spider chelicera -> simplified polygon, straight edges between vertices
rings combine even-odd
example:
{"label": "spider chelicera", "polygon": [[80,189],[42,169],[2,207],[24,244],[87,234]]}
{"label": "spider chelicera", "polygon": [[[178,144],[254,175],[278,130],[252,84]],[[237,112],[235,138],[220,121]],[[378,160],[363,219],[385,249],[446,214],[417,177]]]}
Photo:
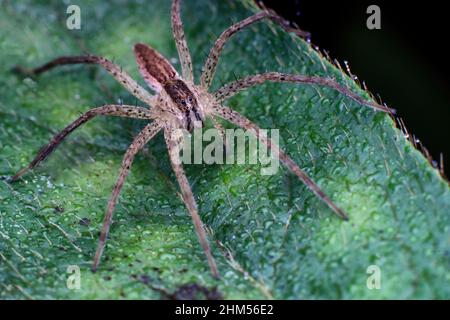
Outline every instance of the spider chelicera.
{"label": "spider chelicera", "polygon": [[[181,138],[173,133],[180,128],[189,131],[203,125],[205,118],[212,117],[215,128],[223,133],[223,128],[213,117],[219,117],[251,132],[271,150],[273,156],[277,157],[291,171],[319,198],[324,202],[342,219],[347,219],[346,213],[336,205],[332,201],[300,167],[253,123],[242,115],[223,105],[226,100],[241,91],[265,82],[284,82],[317,85],[331,88],[362,105],[384,112],[393,112],[393,110],[362,98],[338,83],[334,79],[275,72],[268,72],[249,76],[226,85],[212,93],[208,91],[214,75],[220,54],[227,40],[244,28],[264,19],[270,19],[289,31],[288,23],[272,12],[266,9],[231,26],[221,34],[212,47],[202,70],[200,83],[194,83],[192,64],[180,17],[180,0],[173,0],[171,11],[171,23],[182,70],[181,77],[168,60],[154,49],[140,42],[133,47],[139,70],[148,86],[156,93],[153,95],[143,88],[118,66],[105,58],[93,55],[59,57],[39,67],[32,69],[16,67],[16,71],[23,74],[36,75],[58,66],[72,64],[95,64],[104,68],[132,94],[151,108],[125,105],[107,105],[89,110],[53,137],[51,141],[41,149],[33,161],[25,168],[12,177],[10,181],[15,181],[50,155],[61,142],[73,131],[88,121],[99,115],[115,116],[142,119],[150,122],[145,127],[134,139],[124,156],[119,175],[108,204],[92,268],[94,272],[98,267],[112,221],[113,214],[118,198],[135,156],[159,131],[163,131],[168,149],[170,161],[180,187],[183,200],[192,218],[198,238],[207,258],[212,274],[218,278],[218,272],[202,222],[200,218],[194,196],[180,160]],[[297,30],[300,36],[305,34]]]}

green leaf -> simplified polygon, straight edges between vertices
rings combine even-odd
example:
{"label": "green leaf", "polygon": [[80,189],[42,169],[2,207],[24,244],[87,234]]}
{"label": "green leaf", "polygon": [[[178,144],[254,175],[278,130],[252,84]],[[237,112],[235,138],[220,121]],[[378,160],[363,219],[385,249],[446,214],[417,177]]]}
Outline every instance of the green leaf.
{"label": "green leaf", "polygon": [[[71,135],[45,163],[17,184],[0,181],[0,298],[162,298],[186,284],[194,283],[219,292],[224,298],[364,298],[450,298],[449,232],[450,192],[448,185],[394,125],[388,116],[363,107],[331,90],[291,84],[266,84],[237,95],[227,103],[262,127],[280,129],[281,144],[294,159],[350,217],[349,223],[341,221],[301,183],[283,168],[276,175],[262,176],[257,165],[187,165],[187,173],[197,197],[202,217],[211,230],[213,249],[222,277],[218,282],[211,277],[188,214],[180,198],[162,137],[158,136],[136,160],[121,196],[100,270],[94,274],[89,271],[106,205],[124,153],[133,136],[145,124],[139,121],[111,118],[96,119]],[[132,53],[132,44],[144,41],[173,61],[178,61],[170,26],[170,1],[120,1],[96,2],[78,1],[82,16],[82,30],[66,30],[66,6],[58,1],[43,2],[37,1],[3,2],[0,14],[0,175],[11,175],[27,164],[52,135],[88,109],[121,99],[131,105],[136,101],[104,72],[95,67],[72,66],[53,71],[34,79],[21,79],[9,71],[15,64],[35,66],[59,55],[79,54],[86,51],[113,59],[142,83]],[[244,76],[266,71],[275,71],[332,77],[369,99],[367,94],[308,44],[266,21],[239,33],[226,45],[212,88]],[[257,11],[252,4],[233,1],[184,1],[182,5],[184,23],[197,78],[213,41],[227,26]],[[381,271],[381,290],[368,290],[367,267],[377,265]],[[81,288],[73,291],[66,286],[71,264],[81,268]],[[233,256],[226,256],[221,246],[226,247]]]}

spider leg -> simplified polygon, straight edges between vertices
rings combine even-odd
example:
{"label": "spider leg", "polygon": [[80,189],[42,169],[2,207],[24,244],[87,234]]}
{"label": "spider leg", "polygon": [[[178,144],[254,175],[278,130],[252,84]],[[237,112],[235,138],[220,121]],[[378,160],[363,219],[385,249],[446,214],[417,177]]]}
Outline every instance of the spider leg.
{"label": "spider leg", "polygon": [[92,267],[92,271],[95,272],[99,264],[105,245],[110,226],[112,222],[113,212],[117,202],[118,197],[125,181],[125,180],[129,173],[132,163],[137,152],[145,146],[151,138],[152,139],[162,127],[161,123],[157,121],[147,125],[134,139],[127,151],[123,159],[120,172],[108,204],[97,248]]}
{"label": "spider leg", "polygon": [[171,20],[173,32],[177,49],[181,64],[182,70],[182,75],[184,80],[191,82],[193,81],[193,71],[191,58],[189,50],[184,33],[180,12],[180,0],[172,0],[171,16]]}
{"label": "spider leg", "polygon": [[262,132],[258,126],[254,124],[248,119],[232,109],[222,106],[217,105],[213,107],[216,114],[220,117],[238,126],[250,131],[273,152],[274,156],[279,158],[284,165],[291,171],[319,198],[331,208],[338,216],[344,220],[348,220],[347,214],[335,204],[305,172],[299,168],[297,164],[282,150],[270,139]]}
{"label": "spider leg", "polygon": [[51,141],[41,149],[32,162],[26,167],[21,170],[11,178],[11,182],[17,180],[28,171],[34,168],[42,161],[46,159],[67,136],[76,129],[96,116],[102,115],[126,117],[141,119],[154,119],[155,117],[152,111],[146,108],[122,105],[107,105],[89,110],[53,137]]}
{"label": "spider leg", "polygon": [[84,56],[62,56],[54,59],[38,67],[30,69],[18,66],[14,67],[12,71],[25,75],[38,75],[59,66],[75,64],[96,64],[101,66],[109,73],[124,87],[137,98],[149,105],[153,105],[155,102],[155,97],[149,93],[143,88],[124,71],[123,71],[121,67],[115,64],[103,57],[92,55],[86,55]]}
{"label": "spider leg", "polygon": [[218,120],[215,117],[211,117],[213,124],[215,128],[221,136],[223,144],[225,154],[229,153],[228,152],[228,143],[227,143],[225,130]]}
{"label": "spider leg", "polygon": [[346,87],[333,80],[335,79],[313,76],[308,76],[292,74],[288,74],[275,72],[268,72],[255,75],[249,76],[226,85],[217,90],[213,95],[218,100],[216,101],[221,102],[233,96],[239,92],[267,81],[272,82],[311,84],[331,88],[335,90],[360,104],[370,107],[376,110],[394,114],[395,110],[364,99],[356,94]]}
{"label": "spider leg", "polygon": [[206,61],[202,69],[201,82],[201,86],[205,89],[209,88],[213,79],[220,55],[226,42],[235,34],[244,28],[249,26],[263,19],[268,18],[278,24],[288,32],[292,31],[296,32],[303,37],[309,37],[309,34],[300,30],[290,28],[288,22],[271,11],[262,11],[241,21],[231,26],[221,34],[210,51]]}
{"label": "spider leg", "polygon": [[166,143],[168,147],[171,164],[178,181],[182,194],[183,199],[186,206],[191,215],[196,232],[200,243],[205,253],[213,276],[218,278],[219,276],[215,260],[214,260],[203,224],[199,215],[195,199],[181,163],[181,160],[179,156],[180,146],[180,141],[177,140],[167,128],[165,134]]}

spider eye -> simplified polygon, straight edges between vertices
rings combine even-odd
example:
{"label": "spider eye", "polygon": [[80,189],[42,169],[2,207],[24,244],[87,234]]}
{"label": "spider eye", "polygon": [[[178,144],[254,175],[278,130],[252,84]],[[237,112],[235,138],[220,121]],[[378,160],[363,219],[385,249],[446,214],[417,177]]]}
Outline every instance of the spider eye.
{"label": "spider eye", "polygon": [[192,96],[190,96],[189,95],[188,100],[191,104],[193,101],[193,100]]}
{"label": "spider eye", "polygon": [[179,102],[183,105],[186,105],[186,101],[183,99]]}

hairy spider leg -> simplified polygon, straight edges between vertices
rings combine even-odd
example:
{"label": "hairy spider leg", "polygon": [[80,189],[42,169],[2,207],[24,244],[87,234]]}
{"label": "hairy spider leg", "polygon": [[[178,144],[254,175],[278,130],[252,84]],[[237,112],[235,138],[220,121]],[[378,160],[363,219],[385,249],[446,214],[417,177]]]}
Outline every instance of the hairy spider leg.
{"label": "hairy spider leg", "polygon": [[89,110],[53,137],[49,143],[42,148],[32,162],[26,167],[21,170],[11,178],[11,181],[16,181],[27,172],[37,166],[41,162],[47,158],[68,135],[82,125],[97,116],[102,115],[125,117],[140,119],[153,119],[155,116],[151,110],[145,108],[123,105],[107,105]]}
{"label": "hairy spider leg", "polygon": [[171,20],[173,33],[176,45],[181,64],[182,70],[182,76],[185,81],[193,82],[193,70],[191,56],[187,44],[184,32],[180,14],[180,0],[173,0],[172,4],[171,13]]}
{"label": "hairy spider leg", "polygon": [[159,132],[163,125],[157,121],[155,121],[147,125],[134,139],[124,156],[118,178],[112,192],[107,208],[99,240],[92,267],[92,271],[96,271],[104,249],[112,220],[114,209],[116,205],[118,197],[125,181],[130,171],[132,163],[136,154]]}
{"label": "hairy spider leg", "polygon": [[188,180],[184,171],[179,154],[181,141],[174,137],[172,128],[166,128],[165,133],[166,144],[167,144],[172,167],[173,169],[179,184],[184,202],[188,210],[191,215],[197,236],[206,256],[213,276],[218,278],[219,276],[215,260],[212,255],[210,247],[204,227],[198,212],[197,205]]}
{"label": "hairy spider leg", "polygon": [[379,111],[395,114],[395,110],[364,99],[351,91],[350,89],[341,85],[331,78],[327,78],[312,76],[307,76],[274,72],[265,73],[249,76],[231,83],[225,85],[213,93],[218,102],[222,102],[230,98],[239,92],[254,86],[267,82],[296,83],[317,85],[333,89],[362,105],[367,106]]}
{"label": "hairy spider leg", "polygon": [[310,35],[298,29],[293,29],[289,27],[289,22],[272,12],[267,10],[255,14],[241,21],[234,24],[227,29],[218,37],[210,51],[206,61],[203,67],[200,82],[201,87],[205,89],[209,88],[213,79],[221,53],[227,41],[235,34],[247,27],[255,23],[267,18],[278,24],[288,32],[292,31],[303,37],[307,37]]}
{"label": "hairy spider leg", "polygon": [[333,203],[333,202],[320,188],[304,171],[300,169],[296,163],[269,138],[262,132],[260,128],[244,116],[233,110],[224,106],[216,105],[214,108],[216,115],[242,128],[250,131],[273,152],[275,157],[279,158],[285,166],[297,176],[314,194],[331,208],[338,216],[344,220],[348,220],[347,214],[341,209]]}
{"label": "hairy spider leg", "polygon": [[119,66],[103,57],[92,55],[86,55],[84,56],[62,56],[54,59],[38,67],[30,69],[18,66],[13,69],[17,73],[25,75],[38,75],[59,66],[77,64],[95,64],[101,66],[109,73],[126,89],[137,98],[150,106],[155,105],[155,97],[149,93],[134,80]]}

